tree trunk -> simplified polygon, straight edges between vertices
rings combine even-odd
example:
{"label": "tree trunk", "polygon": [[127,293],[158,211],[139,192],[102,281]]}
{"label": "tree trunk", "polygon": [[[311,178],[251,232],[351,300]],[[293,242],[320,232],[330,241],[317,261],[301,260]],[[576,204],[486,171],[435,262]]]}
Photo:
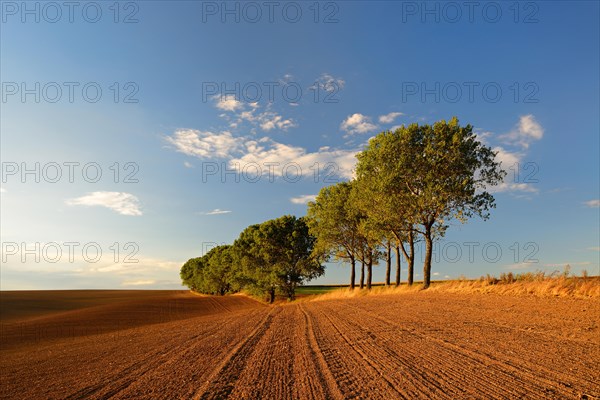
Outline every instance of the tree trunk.
{"label": "tree trunk", "polygon": [[413,284],[414,280],[414,260],[415,256],[414,251],[414,234],[412,230],[410,230],[408,236],[409,249],[408,268],[408,285],[410,286]]}
{"label": "tree trunk", "polygon": [[363,289],[364,287],[365,269],[365,264],[364,260],[361,260],[361,268],[360,285],[360,289]]}
{"label": "tree trunk", "polygon": [[407,262],[408,275],[407,280],[407,285],[412,286],[414,279],[414,239],[413,232],[409,231],[407,243],[409,244],[409,252],[407,253],[403,243],[400,243],[400,247],[405,258]]}
{"label": "tree trunk", "polygon": [[387,240],[387,251],[386,266],[386,270],[385,285],[388,286],[390,285],[391,264],[391,242]]}
{"label": "tree trunk", "polygon": [[288,301],[292,301],[295,300],[295,284],[291,283],[287,286],[286,292]]}
{"label": "tree trunk", "polygon": [[351,259],[351,275],[350,286],[351,290],[354,290],[355,288],[355,277],[356,273],[355,268],[356,261],[353,256]]}
{"label": "tree trunk", "polygon": [[272,287],[269,291],[269,302],[270,304],[274,303],[275,297],[275,289],[273,288]]}
{"label": "tree trunk", "polygon": [[395,248],[396,262],[396,286],[399,286],[401,281],[401,265],[400,250],[400,246],[396,244]]}
{"label": "tree trunk", "polygon": [[368,263],[367,266],[367,289],[370,290],[371,290],[372,282],[372,268],[373,264],[372,253],[369,257]]}
{"label": "tree trunk", "polygon": [[431,226],[426,226],[425,238],[426,246],[426,251],[423,269],[424,278],[423,283],[423,289],[427,289],[430,285],[431,264],[432,256],[433,243],[431,235]]}

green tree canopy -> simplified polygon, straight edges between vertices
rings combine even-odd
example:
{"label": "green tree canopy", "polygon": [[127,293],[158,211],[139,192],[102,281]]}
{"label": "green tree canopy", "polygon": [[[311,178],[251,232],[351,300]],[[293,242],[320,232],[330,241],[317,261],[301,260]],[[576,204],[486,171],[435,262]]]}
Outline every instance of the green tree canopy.
{"label": "green tree canopy", "polygon": [[350,196],[353,185],[349,182],[341,182],[334,185],[322,188],[314,202],[308,202],[307,221],[311,234],[316,237],[315,250],[337,260],[349,261],[351,265],[351,272],[350,285],[353,290],[355,286],[355,264],[359,256],[361,242],[358,229],[360,222],[359,216],[352,207]]}
{"label": "green tree canopy", "polygon": [[316,238],[310,234],[304,218],[297,218],[293,216],[287,215],[276,219],[264,222],[260,227],[258,234],[258,246],[262,257],[273,269],[279,289],[292,301],[295,297],[295,288],[305,281],[321,276],[324,272],[324,267],[321,263],[324,257],[314,250]]}
{"label": "green tree canopy", "polygon": [[[382,133],[370,141],[366,150],[359,155],[359,176],[365,170],[371,180],[374,174],[380,177],[379,187],[386,193],[392,193],[390,200],[400,214],[402,219],[417,226],[416,231],[423,235],[426,245],[426,253],[424,263],[424,288],[430,285],[432,243],[434,238],[444,235],[449,220],[454,219],[464,222],[475,215],[487,220],[491,209],[495,207],[494,198],[486,189],[501,182],[506,173],[501,170],[492,150],[478,141],[471,125],[461,127],[456,117],[447,122],[443,120],[431,125],[421,125],[415,124],[401,127],[395,131]],[[361,162],[365,165],[364,170],[360,169]]]}

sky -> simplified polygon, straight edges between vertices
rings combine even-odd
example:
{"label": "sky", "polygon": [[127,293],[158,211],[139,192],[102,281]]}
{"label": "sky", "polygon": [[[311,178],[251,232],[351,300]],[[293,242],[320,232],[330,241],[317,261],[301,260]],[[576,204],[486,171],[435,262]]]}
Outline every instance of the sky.
{"label": "sky", "polygon": [[[600,5],[597,1],[465,2],[375,1],[283,2],[128,1],[118,2],[1,2],[0,38],[0,134],[2,174],[0,201],[2,256],[0,289],[5,290],[46,289],[180,289],[179,268],[187,259],[200,256],[216,245],[232,243],[245,227],[287,214],[305,216],[307,204],[324,186],[352,178],[356,155],[376,133],[409,123],[432,123],[457,116],[462,124],[471,124],[482,142],[494,149],[508,174],[504,183],[493,189],[497,205],[488,221],[454,222],[434,249],[433,279],[476,278],[483,275],[542,270],[551,273],[569,264],[573,273],[600,274],[600,77]],[[325,275],[311,284],[347,283],[349,276],[348,264],[329,263]],[[417,246],[416,279],[422,278],[422,245]],[[384,265],[374,267],[374,281],[383,281]]]}

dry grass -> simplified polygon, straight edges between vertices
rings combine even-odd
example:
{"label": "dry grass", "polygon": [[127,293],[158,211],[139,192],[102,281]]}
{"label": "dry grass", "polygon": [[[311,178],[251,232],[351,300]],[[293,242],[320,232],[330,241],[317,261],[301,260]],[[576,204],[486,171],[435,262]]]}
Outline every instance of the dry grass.
{"label": "dry grass", "polygon": [[[600,297],[600,277],[590,277],[584,272],[582,277],[570,276],[568,267],[563,273],[556,272],[549,274],[542,271],[519,274],[502,274],[500,278],[488,275],[477,280],[458,279],[460,280],[437,282],[433,283],[427,291],[433,292],[462,293],[466,294],[473,293],[491,293],[504,295],[550,297],[566,297],[596,299]],[[308,301],[350,298],[377,295],[386,295],[412,293],[421,291],[421,285],[417,283],[412,286],[402,285],[398,287],[375,287],[370,291],[363,289],[357,289],[353,291],[348,288],[341,289],[320,295],[312,296]]]}

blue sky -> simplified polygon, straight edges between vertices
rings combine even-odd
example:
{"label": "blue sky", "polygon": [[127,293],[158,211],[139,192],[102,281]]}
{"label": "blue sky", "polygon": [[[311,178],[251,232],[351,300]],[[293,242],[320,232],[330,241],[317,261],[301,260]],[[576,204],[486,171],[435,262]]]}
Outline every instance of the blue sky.
{"label": "blue sky", "polygon": [[[430,123],[455,116],[473,125],[483,141],[497,151],[509,176],[495,192],[497,207],[489,221],[470,220],[466,225],[454,224],[435,252],[434,279],[541,270],[551,272],[569,263],[575,272],[599,273],[600,220],[599,153],[600,119],[599,3],[594,1],[482,2],[470,9],[469,2],[344,1],[332,2],[281,2],[270,9],[261,2],[140,1],[113,3],[76,2],[72,11],[57,3],[17,2],[2,2],[1,49],[1,182],[2,289],[115,288],[178,288],[180,264],[217,244],[231,243],[246,226],[286,214],[305,215],[307,201],[327,184],[351,177],[356,153],[378,131],[413,122]],[[345,283],[349,277],[347,265],[333,263],[316,283]],[[383,280],[383,266],[375,267],[375,281]]]}

